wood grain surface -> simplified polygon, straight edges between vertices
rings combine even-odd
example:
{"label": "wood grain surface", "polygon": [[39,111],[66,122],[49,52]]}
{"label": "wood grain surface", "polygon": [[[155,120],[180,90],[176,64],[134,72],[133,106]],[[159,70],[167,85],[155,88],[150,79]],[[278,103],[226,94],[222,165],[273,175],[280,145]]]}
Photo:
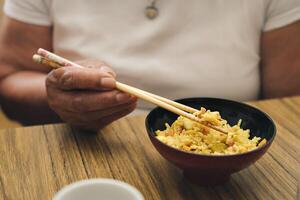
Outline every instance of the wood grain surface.
{"label": "wood grain surface", "polygon": [[146,200],[171,199],[169,200],[218,199],[273,199],[284,200],[295,199],[297,187],[297,178],[300,171],[300,122],[300,97],[281,99],[255,102],[251,103],[268,113],[276,122],[278,131],[276,139],[267,154],[252,166],[238,173],[234,174],[229,182],[223,186],[203,188],[192,185],[184,179],[180,171],[161,157],[151,144],[144,127],[144,116],[124,118],[105,128],[102,132],[95,134],[77,131],[65,125],[53,125],[24,128],[9,129],[0,131],[0,200],[17,200],[21,199],[30,200],[51,199],[56,192],[66,185],[75,181],[88,178],[112,178],[121,180],[131,184],[141,191]]}
{"label": "wood grain surface", "polygon": [[1,107],[0,110],[0,129],[15,128],[23,126],[19,123],[10,119],[6,116],[4,112],[3,113]]}

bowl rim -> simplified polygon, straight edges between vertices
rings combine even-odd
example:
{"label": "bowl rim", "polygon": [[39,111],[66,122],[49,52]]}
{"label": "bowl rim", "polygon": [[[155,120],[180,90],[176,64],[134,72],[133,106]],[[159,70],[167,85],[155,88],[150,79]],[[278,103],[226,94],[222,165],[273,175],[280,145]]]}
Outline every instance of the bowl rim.
{"label": "bowl rim", "polygon": [[117,190],[124,190],[132,195],[137,199],[140,200],[144,200],[144,197],[140,191],[134,186],[124,181],[111,178],[93,178],[89,179],[84,179],[77,181],[74,182],[64,186],[55,194],[52,200],[60,200],[67,196],[68,194],[73,192],[76,191],[81,190],[86,187],[97,186],[99,187],[108,186]]}
{"label": "bowl rim", "polygon": [[[192,97],[190,98],[184,98],[173,100],[177,102],[178,102],[186,100],[200,100],[198,99],[205,100],[212,100],[223,101],[225,102],[238,104],[242,106],[245,106],[251,109],[259,112],[265,116],[270,122],[271,124],[274,128],[274,133],[271,138],[272,139],[268,140],[266,144],[253,150],[242,153],[230,154],[219,155],[209,154],[203,154],[186,151],[173,147],[162,142],[155,137],[155,132],[153,132],[151,128],[150,130],[149,119],[151,114],[157,110],[161,109],[166,110],[157,106],[149,112],[145,120],[145,124],[148,134],[149,137],[153,138],[160,143],[165,146],[178,152],[193,156],[213,157],[215,158],[219,157],[220,158],[224,158],[240,156],[251,154],[252,154],[270,146],[274,139],[277,133],[277,130],[276,125],[273,119],[265,112],[253,106],[246,103],[233,100],[219,98],[211,97]],[[153,133],[154,135],[150,134]]]}

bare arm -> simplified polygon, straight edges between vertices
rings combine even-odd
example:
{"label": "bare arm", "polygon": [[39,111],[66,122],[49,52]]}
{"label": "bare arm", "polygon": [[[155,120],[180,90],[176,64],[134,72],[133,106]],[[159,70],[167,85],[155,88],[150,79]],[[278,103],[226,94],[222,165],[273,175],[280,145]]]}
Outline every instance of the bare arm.
{"label": "bare arm", "polygon": [[262,90],[264,98],[271,98],[287,96],[296,95],[300,95],[300,21],[296,22],[283,28],[271,31],[263,34],[262,37]]}
{"label": "bare arm", "polygon": [[89,66],[89,68],[80,69],[69,67],[64,67],[53,71],[47,75],[47,73],[51,70],[32,62],[32,56],[36,51],[40,47],[50,50],[52,49],[52,35],[51,27],[47,27],[31,25],[14,20],[6,17],[1,29],[0,42],[0,95],[1,105],[8,116],[25,124],[40,124],[57,122],[62,120],[76,127],[97,131],[108,124],[128,114],[134,110],[136,106],[136,98],[120,92],[115,89],[115,74],[110,67],[103,62],[95,60],[88,60],[80,61],[81,66]]}
{"label": "bare arm", "polygon": [[0,39],[0,97],[2,108],[10,118],[17,120],[25,124],[36,124],[60,121],[55,113],[49,108],[47,101],[45,85],[46,74],[49,70],[32,62],[32,56],[36,49],[40,47],[52,50],[52,42],[51,27],[30,25],[5,17],[1,26]]}

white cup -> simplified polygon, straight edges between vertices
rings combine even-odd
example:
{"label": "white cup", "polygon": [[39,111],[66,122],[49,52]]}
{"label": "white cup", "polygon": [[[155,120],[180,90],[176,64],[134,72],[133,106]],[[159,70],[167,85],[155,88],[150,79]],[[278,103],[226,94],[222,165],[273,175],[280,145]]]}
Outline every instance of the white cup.
{"label": "white cup", "polygon": [[124,182],[112,179],[89,179],[76,182],[62,188],[54,197],[53,200],[144,200],[144,198],[138,190],[132,186]]}

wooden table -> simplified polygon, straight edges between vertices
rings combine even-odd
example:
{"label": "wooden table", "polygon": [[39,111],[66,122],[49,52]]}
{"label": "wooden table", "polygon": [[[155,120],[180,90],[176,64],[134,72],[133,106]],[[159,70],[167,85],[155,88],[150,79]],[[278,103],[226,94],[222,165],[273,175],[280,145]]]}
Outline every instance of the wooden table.
{"label": "wooden table", "polygon": [[147,199],[173,199],[271,199],[278,199],[282,200],[295,199],[296,193],[298,172],[300,172],[300,97],[254,102],[253,104],[270,114],[277,124],[278,134],[268,153],[251,167],[233,175],[229,183],[223,186],[203,188],[192,185],[185,180],[180,171],[161,157],[151,144],[144,127],[144,116],[123,119],[114,123],[96,135],[76,131],[65,125],[52,125],[10,129],[0,131],[0,199],[7,200],[17,200],[21,199],[32,200],[51,199],[54,194],[65,185],[82,179],[103,177],[122,180],[137,187]]}

